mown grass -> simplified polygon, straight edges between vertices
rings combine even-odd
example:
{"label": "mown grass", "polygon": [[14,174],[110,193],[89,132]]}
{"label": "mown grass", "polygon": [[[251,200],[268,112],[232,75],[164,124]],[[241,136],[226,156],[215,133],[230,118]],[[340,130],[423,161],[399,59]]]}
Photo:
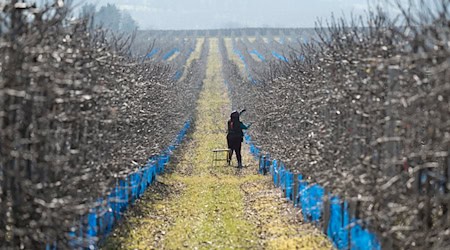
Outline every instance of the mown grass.
{"label": "mown grass", "polygon": [[173,60],[178,56],[181,54],[178,50],[177,52],[176,52],[167,59],[168,62],[169,60],[169,62]]}
{"label": "mown grass", "polygon": [[205,38],[204,37],[200,37],[196,39],[196,46],[190,57],[188,59],[186,63],[186,67],[189,67],[193,60],[198,60],[200,57],[203,43],[205,42]]}
{"label": "mown grass", "polygon": [[221,249],[232,246],[239,248],[251,248],[255,246],[256,242],[254,225],[245,219],[244,212],[243,194],[239,186],[251,177],[240,178],[234,174],[234,170],[222,166],[212,167],[212,148],[226,148],[225,135],[225,124],[230,106],[229,101],[221,73],[220,57],[216,39],[211,39],[206,76],[203,90],[198,101],[196,129],[191,137],[197,142],[192,163],[195,167],[191,176],[180,176],[176,178],[187,186],[184,194],[176,205],[179,210],[179,216],[165,239],[165,247],[172,249],[183,247],[192,248],[203,248],[207,249],[216,248]]}
{"label": "mown grass", "polygon": [[181,78],[180,77],[180,81],[183,81],[185,78],[187,74],[187,70],[191,64],[194,60],[198,60],[200,58],[202,49],[202,46],[205,41],[205,38],[201,37],[196,39],[196,46],[194,50],[191,54],[187,60],[185,65],[184,66],[185,69]]}
{"label": "mown grass", "polygon": [[233,46],[232,38],[225,38],[224,40],[227,50],[229,59],[233,61],[239,67],[241,74],[245,75],[245,66],[239,56],[234,53]]}

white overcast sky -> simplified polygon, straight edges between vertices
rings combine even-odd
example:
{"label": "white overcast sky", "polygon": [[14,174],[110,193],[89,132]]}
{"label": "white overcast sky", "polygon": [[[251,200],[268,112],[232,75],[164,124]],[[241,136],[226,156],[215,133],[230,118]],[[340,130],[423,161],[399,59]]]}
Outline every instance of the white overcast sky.
{"label": "white overcast sky", "polygon": [[74,0],[76,5],[84,3],[95,3],[98,7],[110,3],[115,3],[120,9],[127,10],[134,18],[138,22],[141,29],[206,29],[231,27],[313,27],[317,18],[325,19],[330,18],[333,12],[336,16],[349,15],[352,13],[356,15],[363,14],[375,0]]}

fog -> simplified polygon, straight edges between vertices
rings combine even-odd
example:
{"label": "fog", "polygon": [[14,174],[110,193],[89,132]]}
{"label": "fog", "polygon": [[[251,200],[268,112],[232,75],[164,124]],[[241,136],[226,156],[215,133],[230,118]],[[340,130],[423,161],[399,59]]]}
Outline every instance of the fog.
{"label": "fog", "polygon": [[138,23],[141,29],[206,29],[252,27],[315,27],[315,22],[319,19],[329,19],[333,13],[337,16],[347,16],[364,14],[373,3],[369,4],[366,0],[261,0],[163,0],[74,0],[75,5],[81,5],[85,3],[92,3],[97,5],[97,8],[108,3],[116,4],[119,9],[128,11]]}

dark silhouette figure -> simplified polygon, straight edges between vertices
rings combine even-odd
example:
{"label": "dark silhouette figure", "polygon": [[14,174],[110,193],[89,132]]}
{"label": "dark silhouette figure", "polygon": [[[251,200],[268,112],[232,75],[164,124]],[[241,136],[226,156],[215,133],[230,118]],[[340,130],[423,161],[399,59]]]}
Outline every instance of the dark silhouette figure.
{"label": "dark silhouette figure", "polygon": [[240,121],[240,115],[246,110],[240,112],[236,111],[233,111],[230,116],[230,120],[228,121],[228,125],[227,142],[229,150],[228,159],[227,158],[228,165],[230,165],[233,153],[236,152],[236,156],[238,163],[238,167],[242,169],[242,164],[241,147],[243,140],[244,135],[243,130],[249,129],[250,125],[246,125]]}

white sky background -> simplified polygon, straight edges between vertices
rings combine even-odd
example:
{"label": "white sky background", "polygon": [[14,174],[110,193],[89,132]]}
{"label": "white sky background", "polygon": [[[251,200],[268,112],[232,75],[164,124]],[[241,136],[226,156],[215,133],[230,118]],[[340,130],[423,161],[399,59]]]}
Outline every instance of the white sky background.
{"label": "white sky background", "polygon": [[84,3],[93,3],[97,5],[97,8],[108,3],[114,3],[121,9],[128,11],[139,24],[141,29],[205,29],[237,27],[314,27],[318,18],[324,19],[330,19],[332,12],[336,16],[340,16],[344,15],[348,16],[352,13],[356,15],[364,14],[369,8],[369,2],[372,7],[375,0],[74,0],[74,5],[80,5]]}

